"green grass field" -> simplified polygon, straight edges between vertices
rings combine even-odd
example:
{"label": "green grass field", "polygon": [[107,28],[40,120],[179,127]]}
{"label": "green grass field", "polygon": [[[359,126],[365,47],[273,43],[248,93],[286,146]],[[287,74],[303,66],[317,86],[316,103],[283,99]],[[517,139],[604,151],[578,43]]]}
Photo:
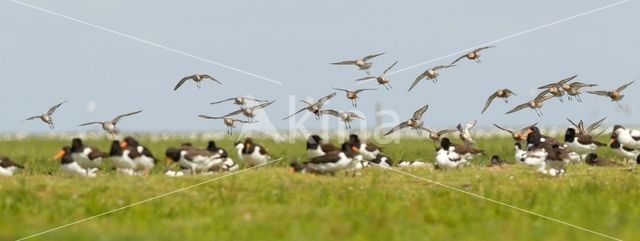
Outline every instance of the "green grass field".
{"label": "green grass field", "polygon": [[[244,172],[38,236],[31,240],[608,240],[601,236],[494,203],[389,170],[370,168],[360,176],[319,176],[290,173],[286,167],[291,160],[305,159],[304,140],[294,144],[256,140],[266,146],[274,157],[285,156],[284,160],[264,168]],[[67,177],[60,174],[59,163],[50,159],[67,141],[52,140],[45,138],[31,138],[22,140],[0,142],[0,152],[27,167],[12,177],[0,178],[0,240],[15,240],[220,176],[229,174],[222,173],[211,176],[189,176],[174,178],[161,175],[162,166],[157,167],[154,174],[144,177],[117,176],[113,171],[102,171],[97,178],[88,179]],[[442,171],[427,169],[401,169],[412,174],[624,240],[637,240],[640,235],[640,204],[640,179],[637,172],[621,168],[601,168],[578,164],[568,165],[566,176],[558,178],[544,176],[523,165],[508,165],[498,171],[482,167],[490,156],[474,159],[474,165],[463,170]],[[385,152],[396,161],[403,159],[432,161],[434,149],[430,140],[405,139],[398,143],[385,145]],[[512,159],[512,140],[508,137],[475,140],[489,154],[498,154],[506,160]],[[157,157],[163,157],[165,147],[178,145],[185,140],[153,142],[141,137],[141,142],[150,148]],[[85,141],[107,151],[109,140]],[[218,141],[231,153],[233,139]],[[609,150],[604,149],[599,152],[606,157],[614,157]],[[191,141],[198,146],[206,145],[203,141]],[[108,161],[103,170],[110,170]]]}

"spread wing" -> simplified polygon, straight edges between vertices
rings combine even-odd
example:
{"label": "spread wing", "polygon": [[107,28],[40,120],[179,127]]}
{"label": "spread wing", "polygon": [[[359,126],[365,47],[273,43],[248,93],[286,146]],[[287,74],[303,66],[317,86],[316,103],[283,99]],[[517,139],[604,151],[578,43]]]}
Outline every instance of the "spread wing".
{"label": "spread wing", "polygon": [[189,76],[182,78],[174,88],[174,91],[178,89],[181,86],[188,80],[194,79],[195,77],[195,75],[190,75],[192,76]]}
{"label": "spread wing", "polygon": [[239,120],[241,119],[233,119],[235,122],[246,123],[244,124],[249,123],[256,123],[257,121]]}
{"label": "spread wing", "polygon": [[222,83],[213,77],[209,75],[205,74],[204,74],[200,76],[204,79],[210,79],[220,84],[222,84]]}
{"label": "spread wing", "polygon": [[385,74],[395,66],[398,62],[399,61],[395,61],[394,63],[383,72],[383,76]]}
{"label": "spread wing", "polygon": [[368,88],[364,89],[358,89],[353,92],[358,93],[359,93],[363,91],[370,90],[377,90],[372,88],[371,88]]}
{"label": "spread wing", "polygon": [[558,82],[557,84],[561,85],[566,83],[576,78],[577,77],[577,73],[576,75],[571,76],[567,78],[563,79],[559,81]]}
{"label": "spread wing", "polygon": [[383,53],[378,53],[380,54],[375,54],[364,57],[362,60],[365,61],[369,60],[376,57],[385,54]]}
{"label": "spread wing", "polygon": [[104,123],[102,122],[90,122],[86,123],[78,125],[79,126],[85,126],[89,125],[98,124],[102,125]]}
{"label": "spread wing", "polygon": [[364,117],[361,116],[354,112],[347,112],[349,116],[353,118],[360,119],[364,120]]}
{"label": "spread wing", "polygon": [[534,101],[541,103],[545,101],[554,97],[553,95],[547,95],[545,94],[550,93],[549,90],[545,90],[538,94],[534,99]]}
{"label": "spread wing", "polygon": [[239,114],[243,112],[243,110],[241,109],[234,111],[223,116],[221,117],[227,117]]}
{"label": "spread wing", "polygon": [[600,120],[596,122],[595,122],[588,126],[586,130],[588,131],[586,132],[591,132],[600,127],[603,121],[607,119],[607,117],[605,117]]}
{"label": "spread wing", "polygon": [[621,92],[622,91],[635,82],[635,81],[636,80],[632,81],[624,85],[623,85],[616,89],[617,92]]}
{"label": "spread wing", "polygon": [[474,120],[474,121],[467,124],[465,128],[465,130],[469,131],[474,128],[477,124],[477,120]]}
{"label": "spread wing", "polygon": [[33,116],[25,119],[20,122],[22,122],[26,121],[40,118],[39,114],[38,116]]}
{"label": "spread wing", "polygon": [[481,112],[482,113],[484,113],[489,106],[492,102],[498,95],[497,91],[496,93],[495,91],[492,95],[490,95],[485,103],[485,104]]}
{"label": "spread wing", "polygon": [[467,56],[467,54],[465,54],[461,56],[456,59],[452,62],[449,64],[452,65],[456,63],[462,59],[466,58]]}
{"label": "spread wing", "polygon": [[481,47],[474,50],[473,52],[479,52],[483,50],[495,47],[496,46],[484,46],[486,47]]}
{"label": "spread wing", "polygon": [[525,108],[529,107],[528,103],[524,103],[522,104],[521,104],[515,107],[511,110],[505,113],[506,114],[510,114],[516,112]]}
{"label": "spread wing", "polygon": [[198,117],[206,119],[223,119],[223,117],[215,117],[204,115],[198,115]]}
{"label": "spread wing", "polygon": [[333,87],[333,89],[342,91],[347,92],[349,92],[349,90],[338,88]]}
{"label": "spread wing", "polygon": [[509,89],[506,88],[502,90],[505,91],[503,92],[516,96],[518,95]]}
{"label": "spread wing", "polygon": [[233,98],[230,98],[223,100],[215,102],[210,103],[210,105],[218,104],[221,103],[233,100],[235,98],[231,97]]}
{"label": "spread wing", "polygon": [[443,135],[457,131],[458,130],[452,129],[447,129],[439,131],[436,133],[439,135]]}
{"label": "spread wing", "polygon": [[137,111],[133,112],[120,115],[116,117],[111,121],[114,125],[118,123],[118,122],[121,118],[133,115],[138,114],[142,112],[142,110]]}
{"label": "spread wing", "polygon": [[575,89],[577,89],[587,87],[594,87],[599,85],[595,84],[588,84],[580,82],[574,82],[570,84],[570,88],[571,87]]}
{"label": "spread wing", "polygon": [[330,64],[337,65],[351,65],[356,63],[356,61],[352,60],[347,60],[349,61],[345,61],[332,63]]}
{"label": "spread wing", "polygon": [[317,101],[316,100],[316,105],[317,103],[318,107],[320,107],[328,100],[336,96],[336,92],[334,92],[326,96],[321,98]]}
{"label": "spread wing", "polygon": [[52,107],[48,110],[46,114],[49,115],[53,115],[57,108],[58,108],[63,104],[67,102],[67,100],[64,101]]}
{"label": "spread wing", "polygon": [[596,95],[609,97],[609,91],[587,91],[587,93]]}
{"label": "spread wing", "polygon": [[571,123],[571,125],[572,125],[577,128],[580,132],[583,132],[584,130],[583,131],[581,127],[580,129],[580,126],[570,119],[568,118],[565,119]]}
{"label": "spread wing", "polygon": [[273,101],[261,104],[251,107],[248,108],[251,109],[255,110],[264,108],[274,103],[275,101],[274,99]]}
{"label": "spread wing", "polygon": [[418,120],[422,119],[423,114],[426,112],[429,106],[430,105],[426,105],[422,107],[414,112],[412,119]]}
{"label": "spread wing", "polygon": [[386,134],[383,135],[386,136],[394,132],[404,128],[408,127],[408,126],[407,122],[403,122],[397,125],[386,133]]}
{"label": "spread wing", "polygon": [[557,83],[549,83],[551,84],[547,84],[539,87],[536,89],[547,89],[552,87],[557,86]]}
{"label": "spread wing", "polygon": [[494,126],[499,129],[507,132],[511,134],[512,136],[514,133],[514,131],[509,130],[498,125],[494,123],[493,124]]}
{"label": "spread wing", "polygon": [[257,102],[269,102],[269,100],[263,100],[252,98],[244,97],[244,99],[245,99]]}
{"label": "spread wing", "polygon": [[339,112],[335,110],[329,109],[325,109],[327,110],[319,110],[320,114],[325,114],[332,115],[338,117],[340,117],[340,112]]}
{"label": "spread wing", "polygon": [[372,76],[368,76],[366,77],[361,78],[355,80],[357,81],[360,81],[372,79],[376,79],[378,77]]}
{"label": "spread wing", "polygon": [[288,116],[282,119],[285,120],[303,111],[307,109],[309,107],[304,107],[306,108],[303,108]]}
{"label": "spread wing", "polygon": [[439,65],[432,68],[433,71],[440,70],[438,69],[443,69],[453,67],[456,65],[450,64],[448,65]]}
{"label": "spread wing", "polygon": [[410,87],[407,92],[408,92],[416,86],[419,82],[421,80],[426,77],[427,77],[427,72],[425,71],[416,78]]}

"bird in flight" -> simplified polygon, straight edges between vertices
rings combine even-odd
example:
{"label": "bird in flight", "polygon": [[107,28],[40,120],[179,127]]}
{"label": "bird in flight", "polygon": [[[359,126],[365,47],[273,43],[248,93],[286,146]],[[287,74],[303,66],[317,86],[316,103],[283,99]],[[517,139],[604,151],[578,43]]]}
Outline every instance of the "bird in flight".
{"label": "bird in flight", "polygon": [[508,99],[511,95],[515,95],[518,96],[515,93],[510,90],[505,88],[506,89],[499,89],[491,95],[488,98],[481,112],[483,114],[495,98],[503,98],[506,104],[507,102],[508,104]]}
{"label": "bird in flight", "polygon": [[174,92],[175,91],[187,81],[190,80],[194,80],[192,81],[196,82],[197,87],[200,88],[201,86],[201,81],[208,79],[209,79],[216,82],[220,84],[222,84],[222,83],[211,76],[206,74],[194,74],[194,75],[183,77],[174,88]]}
{"label": "bird in flight", "polygon": [[44,122],[48,125],[50,129],[54,129],[54,122],[52,116],[56,110],[58,108],[63,104],[67,102],[67,100],[64,101],[50,108],[47,112],[43,114],[30,117],[25,119],[20,122],[36,119],[40,118],[39,119]]}
{"label": "bird in flight", "polygon": [[486,49],[496,47],[494,46],[488,46],[484,47],[478,48],[463,55],[459,57],[450,64],[451,65],[455,64],[456,63],[464,58],[466,58],[470,60],[474,60],[475,62],[480,63],[481,62],[480,58],[480,54],[479,52]]}
{"label": "bird in flight", "polygon": [[428,69],[418,76],[414,81],[407,92],[408,92],[416,86],[420,80],[425,79],[431,79],[434,83],[438,81],[437,79],[439,75],[439,73],[437,73],[437,70],[453,67],[456,65],[439,65]]}
{"label": "bird in flight", "polygon": [[426,112],[428,108],[428,104],[419,109],[414,112],[413,116],[409,120],[402,122],[394,127],[385,134],[383,135],[386,136],[403,128],[410,127],[413,129],[417,130],[418,134],[422,135],[421,129],[425,129],[423,127],[424,122],[422,121],[422,117],[425,112]]}
{"label": "bird in flight", "polygon": [[390,84],[390,80],[387,77],[387,72],[395,66],[398,62],[397,60],[380,75],[378,76],[369,76],[355,80],[358,81],[362,81],[372,79],[376,79],[379,85],[382,85],[388,90],[392,88]]}
{"label": "bird in flight", "polygon": [[258,121],[253,121],[243,120],[226,117],[215,117],[204,115],[198,115],[198,117],[206,119],[222,119],[224,123],[227,127],[227,134],[229,135],[233,134],[232,133],[233,128],[235,128],[235,124],[236,122],[248,124],[249,123],[255,123]]}
{"label": "bird in flight", "polygon": [[285,120],[305,110],[307,110],[312,113],[315,114],[317,120],[318,118],[319,120],[320,114],[319,110],[322,108],[326,101],[336,96],[336,92],[334,92],[330,94],[321,98],[314,102],[309,102],[305,100],[299,100],[302,102],[308,105],[305,107],[282,119]]}
{"label": "bird in flight", "polygon": [[622,95],[622,91],[635,82],[635,80],[621,86],[614,90],[609,90],[591,91],[587,91],[587,94],[588,93],[601,96],[609,97],[611,101],[612,101],[617,103],[619,107],[623,108],[621,104],[618,102],[621,101],[624,97],[624,95]]}
{"label": "bird in flight", "polygon": [[384,54],[385,53],[381,53],[377,54],[369,55],[365,57],[360,59],[350,60],[332,63],[330,64],[337,65],[353,65],[357,66],[360,70],[364,70],[368,75],[370,74],[369,69],[371,68],[372,64],[373,63],[367,62],[367,61],[371,59]]}
{"label": "bird in flight", "polygon": [[105,131],[113,137],[114,137],[119,134],[119,130],[116,126],[119,121],[124,117],[130,116],[141,113],[143,111],[141,110],[133,112],[124,114],[117,116],[111,120],[109,121],[102,121],[90,122],[78,125],[80,126],[84,126],[97,124],[101,125],[103,130]]}
{"label": "bird in flight", "polygon": [[353,91],[345,89],[337,88],[332,88],[336,90],[344,91],[346,94],[347,99],[351,100],[352,104],[353,107],[357,107],[357,99],[359,98],[358,94],[363,91],[370,90],[377,90],[375,89],[370,89],[372,88],[366,89],[361,89],[353,90]]}

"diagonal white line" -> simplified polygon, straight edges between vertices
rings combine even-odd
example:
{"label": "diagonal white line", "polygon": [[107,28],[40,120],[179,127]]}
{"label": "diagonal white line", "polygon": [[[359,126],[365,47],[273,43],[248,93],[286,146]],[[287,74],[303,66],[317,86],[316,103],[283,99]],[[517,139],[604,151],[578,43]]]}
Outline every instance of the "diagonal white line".
{"label": "diagonal white line", "polygon": [[617,240],[621,241],[622,240],[602,233],[601,233],[588,229],[569,223],[550,217],[539,214],[516,206],[508,204],[489,198],[473,193],[463,190],[444,184],[419,176],[406,172],[392,168],[378,165],[376,165],[383,168],[389,170],[409,176],[449,189],[469,195],[476,198],[491,202],[514,209],[528,214],[549,220],[569,226],[578,229],[613,240]]}
{"label": "diagonal white line", "polygon": [[270,164],[283,159],[282,157],[277,159],[255,166],[221,176],[217,177],[195,184],[185,187],[166,193],[156,196],[140,201],[108,211],[86,218],[76,221],[60,226],[41,232],[18,239],[16,240],[19,241],[29,239],[35,237],[51,232],[71,226],[80,223],[94,219],[103,216],[126,209],[134,206],[148,202],[171,195],[176,193],[212,182],[220,179],[242,173],[247,171],[253,169]]}
{"label": "diagonal white line", "polygon": [[[625,0],[614,3],[582,13],[568,17],[549,23],[513,34],[478,45],[451,53],[443,56],[420,63],[398,70],[388,73],[387,76],[408,70],[416,68],[429,63],[453,56],[461,54],[466,53],[477,48],[496,43],[513,38],[535,31],[561,23],[577,18],[593,13],[601,11],[630,1],[632,0]],[[357,81],[360,85],[373,80],[367,80],[365,81]]]}
{"label": "diagonal white line", "polygon": [[26,3],[15,0],[8,0],[8,1],[27,7],[34,9],[76,22],[108,32],[130,39],[149,45],[169,51],[178,54],[186,56],[208,63],[224,68],[242,73],[253,77],[271,82],[279,85],[283,85],[283,83],[260,75],[255,74],[242,70],[217,62],[176,49],[172,48],[153,42],[146,40],[127,34],[108,28],[100,26],[75,18],[61,14],[45,9]]}

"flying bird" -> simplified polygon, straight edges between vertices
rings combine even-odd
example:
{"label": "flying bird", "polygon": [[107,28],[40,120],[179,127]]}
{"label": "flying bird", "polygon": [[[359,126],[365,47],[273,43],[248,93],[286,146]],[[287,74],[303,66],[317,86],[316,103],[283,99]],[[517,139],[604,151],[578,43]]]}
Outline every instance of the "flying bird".
{"label": "flying bird", "polygon": [[222,84],[222,83],[209,75],[205,74],[194,74],[194,75],[183,77],[174,88],[174,92],[175,91],[187,81],[189,80],[193,80],[195,82],[198,88],[202,87],[200,82],[204,80],[209,79],[216,82],[220,84]]}
{"label": "flying bird", "polygon": [[423,114],[427,111],[428,107],[428,105],[426,105],[415,111],[412,117],[412,118],[397,125],[387,132],[387,133],[383,135],[386,136],[394,132],[407,127],[411,127],[413,129],[417,130],[418,134],[422,136],[423,123],[422,118]]}
{"label": "flying bird", "polygon": [[538,89],[545,90],[543,93],[551,93],[554,97],[558,97],[561,103],[562,102],[563,102],[562,96],[566,93],[563,87],[565,84],[574,79],[578,76],[574,75],[567,78],[561,80],[555,83],[553,83],[545,85],[538,87]]}
{"label": "flying bird", "polygon": [[427,79],[431,79],[434,83],[438,81],[437,79],[439,75],[440,74],[435,71],[442,69],[453,67],[456,65],[438,65],[425,71],[416,78],[411,86],[407,92],[408,92],[417,85],[419,81],[426,78]]}
{"label": "flying bird", "polygon": [[543,102],[549,99],[553,98],[553,95],[548,95],[547,96],[545,92],[542,92],[532,100],[529,101],[525,103],[519,105],[514,108],[506,113],[506,114],[510,114],[516,112],[525,108],[530,108],[536,111],[537,116],[542,116],[542,113],[541,108],[543,104]]}
{"label": "flying bird", "polygon": [[319,110],[322,108],[326,101],[336,96],[336,92],[335,92],[323,97],[312,103],[304,100],[299,100],[302,102],[308,105],[308,106],[301,109],[300,109],[294,113],[282,119],[285,120],[305,110],[307,110],[312,113],[315,114],[317,120],[320,116]]}
{"label": "flying bird", "polygon": [[367,61],[371,59],[384,54],[385,53],[378,53],[380,54],[376,54],[370,55],[360,59],[350,60],[332,63],[330,64],[337,65],[353,65],[357,66],[360,70],[364,70],[368,75],[370,74],[369,69],[371,68],[372,64],[373,63],[367,62]]}
{"label": "flying bird", "polygon": [[464,127],[460,124],[458,124],[456,128],[458,129],[460,139],[467,145],[471,146],[475,143],[471,136],[471,131],[477,124],[477,120],[474,120],[474,121],[467,124]]}
{"label": "flying bird", "polygon": [[481,62],[480,57],[480,51],[490,48],[494,47],[496,46],[488,46],[484,47],[478,48],[466,54],[459,57],[450,64],[451,65],[452,65],[461,60],[465,58],[470,59],[468,60],[473,60],[478,63],[480,63]]}
{"label": "flying bird", "polygon": [[81,126],[85,126],[89,125],[98,124],[102,126],[102,129],[112,136],[119,134],[119,130],[116,126],[119,121],[124,117],[131,116],[142,112],[142,110],[138,110],[140,111],[137,111],[117,116],[111,120],[109,121],[105,121],[99,122],[101,121],[94,122],[90,122],[78,125]]}
{"label": "flying bird", "polygon": [[533,124],[525,127],[521,129],[516,131],[507,129],[500,126],[494,123],[493,125],[497,128],[504,131],[509,133],[514,140],[518,142],[523,141],[525,141],[531,129],[531,127],[535,126],[538,124],[537,122]]}
{"label": "flying bird", "polygon": [[375,89],[370,89],[372,88],[366,89],[361,89],[353,90],[353,91],[345,89],[337,88],[334,87],[333,89],[343,91],[347,94],[346,95],[347,99],[351,100],[352,104],[353,107],[357,107],[357,99],[359,98],[358,94],[361,92],[368,90],[377,90]]}
{"label": "flying bird", "polygon": [[457,131],[456,129],[446,129],[438,131],[435,131],[425,127],[420,128],[428,132],[429,138],[433,141],[434,145],[434,147],[437,147],[437,144],[435,143],[439,143],[443,135]]}
{"label": "flying bird", "polygon": [[238,97],[234,97],[230,98],[215,102],[210,103],[210,105],[213,105],[222,103],[230,101],[233,101],[233,103],[242,107],[244,107],[248,100],[249,101],[261,102],[263,103],[270,102],[267,100],[263,100],[252,98],[237,96]]}
{"label": "flying bird", "polygon": [[351,129],[351,122],[356,119],[360,119],[364,120],[364,118],[354,112],[350,112],[346,111],[347,112],[338,111],[331,109],[327,109],[325,110],[320,110],[319,112],[321,115],[326,114],[334,116],[339,118],[344,122],[347,129]]}
{"label": "flying bird", "polygon": [[581,103],[582,102],[581,95],[580,97],[581,92],[579,90],[582,88],[599,86],[596,84],[589,84],[578,82],[573,82],[568,84],[566,83],[562,85],[563,90],[567,91],[568,96],[568,100],[572,101],[572,97],[576,97],[576,100]]}
{"label": "flying bird", "polygon": [[510,90],[505,88],[506,89],[499,89],[491,95],[488,98],[481,112],[483,114],[490,105],[495,98],[503,98],[506,104],[507,102],[508,104],[508,98],[513,95],[517,95],[516,96],[518,95],[516,94]]}
{"label": "flying bird", "polygon": [[52,116],[56,110],[58,108],[63,104],[67,102],[67,100],[64,101],[50,108],[47,112],[43,114],[30,117],[25,119],[20,122],[36,119],[40,118],[39,119],[47,124],[49,124],[48,125],[50,129],[54,129],[54,122]]}
{"label": "flying bird", "polygon": [[252,121],[255,116],[255,111],[261,109],[262,109],[270,105],[276,101],[274,99],[273,101],[253,106],[249,107],[242,107],[238,110],[230,113],[223,116],[221,117],[227,117],[236,115],[241,113],[246,117],[248,118],[248,121]]}
{"label": "flying bird", "polygon": [[627,88],[629,86],[635,82],[635,80],[625,84],[614,90],[608,90],[610,91],[605,90],[595,91],[587,91],[587,94],[588,93],[601,96],[609,97],[611,101],[615,102],[622,108],[624,108],[620,105],[619,101],[621,101],[624,97],[621,92]]}
{"label": "flying bird", "polygon": [[382,85],[388,90],[392,88],[390,84],[390,80],[387,77],[387,72],[395,66],[398,62],[397,60],[380,75],[378,76],[370,76],[358,79],[355,81],[360,81],[372,79],[376,79],[377,83],[380,85]]}
{"label": "flying bird", "polygon": [[227,117],[215,117],[204,115],[198,115],[198,117],[206,119],[222,119],[224,123],[227,127],[227,134],[229,135],[233,134],[232,133],[233,128],[235,128],[235,123],[237,122],[246,124],[251,123],[256,123],[256,121],[252,121],[236,119]]}

